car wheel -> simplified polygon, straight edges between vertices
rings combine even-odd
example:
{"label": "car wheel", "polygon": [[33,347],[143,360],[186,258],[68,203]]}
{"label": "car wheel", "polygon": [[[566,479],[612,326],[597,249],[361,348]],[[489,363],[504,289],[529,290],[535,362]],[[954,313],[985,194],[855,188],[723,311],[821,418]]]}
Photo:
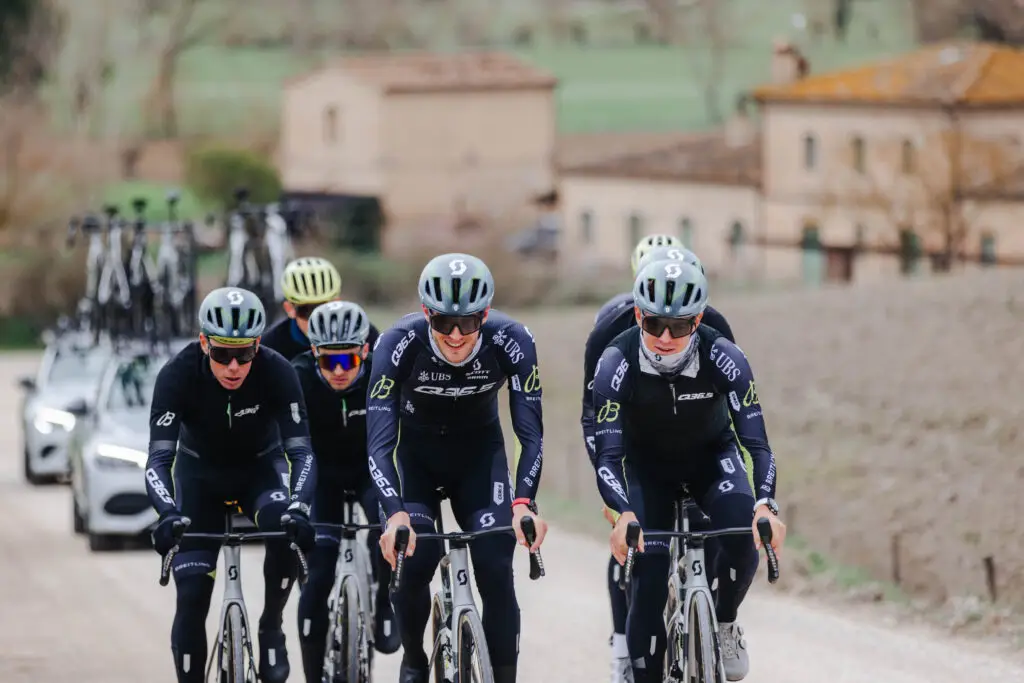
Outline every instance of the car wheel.
{"label": "car wheel", "polygon": [[118,536],[106,534],[97,534],[89,532],[88,537],[89,549],[93,552],[108,552],[122,549],[122,538]]}
{"label": "car wheel", "polygon": [[79,508],[77,501],[72,494],[73,522],[73,529],[75,534],[81,534],[86,532],[86,525],[84,517]]}
{"label": "car wheel", "polygon": [[36,474],[32,470],[28,446],[24,446],[23,459],[23,471],[25,480],[30,484],[34,486],[38,486],[50,483],[50,478],[45,476]]}

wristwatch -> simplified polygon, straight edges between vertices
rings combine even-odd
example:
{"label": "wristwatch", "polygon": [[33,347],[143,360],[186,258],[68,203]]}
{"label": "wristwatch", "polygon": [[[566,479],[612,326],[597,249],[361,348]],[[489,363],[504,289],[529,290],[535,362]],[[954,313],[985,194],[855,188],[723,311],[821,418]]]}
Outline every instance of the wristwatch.
{"label": "wristwatch", "polygon": [[518,498],[513,500],[511,504],[513,508],[517,505],[525,505],[528,509],[528,510],[534,514],[539,514],[539,509],[537,505],[536,501],[525,498]]}
{"label": "wristwatch", "polygon": [[758,500],[754,505],[755,512],[759,507],[764,506],[768,508],[772,513],[774,515],[779,516],[779,507],[776,501],[773,498],[767,497]]}

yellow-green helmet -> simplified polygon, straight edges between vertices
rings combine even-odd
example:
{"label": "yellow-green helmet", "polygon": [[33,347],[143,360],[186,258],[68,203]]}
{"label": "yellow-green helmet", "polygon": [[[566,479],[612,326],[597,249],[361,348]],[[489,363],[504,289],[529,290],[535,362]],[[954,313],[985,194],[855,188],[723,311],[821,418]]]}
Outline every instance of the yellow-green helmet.
{"label": "yellow-green helmet", "polygon": [[341,277],[337,269],[327,259],[312,257],[302,257],[289,262],[284,270],[281,282],[282,292],[286,300],[296,305],[324,303],[335,299],[340,295]]}
{"label": "yellow-green helmet", "polygon": [[658,247],[671,246],[683,246],[681,240],[671,235],[663,234],[647,235],[638,242],[633,251],[631,258],[631,266],[634,277],[637,273],[640,260],[650,251]]}

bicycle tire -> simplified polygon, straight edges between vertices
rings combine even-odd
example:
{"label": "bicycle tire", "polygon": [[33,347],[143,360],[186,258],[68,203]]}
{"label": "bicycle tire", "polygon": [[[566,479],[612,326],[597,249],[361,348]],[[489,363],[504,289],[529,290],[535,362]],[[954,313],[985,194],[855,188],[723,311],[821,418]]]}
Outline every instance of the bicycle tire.
{"label": "bicycle tire", "polygon": [[365,633],[366,625],[361,615],[358,585],[354,577],[348,576],[343,581],[339,597],[341,604],[337,612],[345,617],[343,623],[339,624],[341,637],[343,670],[346,678],[340,680],[350,683],[368,683],[369,678],[367,662],[368,657],[363,648],[366,642]]}
{"label": "bicycle tire", "polygon": [[682,674],[679,658],[685,647],[685,632],[680,627],[680,621],[676,617],[678,602],[673,577],[669,577],[669,591],[664,614],[667,637],[667,643],[665,659],[663,670],[663,678],[667,681],[680,681]]}
{"label": "bicycle tire", "polygon": [[431,613],[432,631],[435,652],[433,665],[434,683],[450,683],[445,677],[445,657],[450,654],[451,642],[447,643],[447,647],[438,642],[442,631],[445,627],[444,612],[440,595],[436,593],[433,596]]}
{"label": "bicycle tire", "polygon": [[696,683],[725,683],[718,681],[718,662],[716,642],[717,634],[713,629],[714,619],[711,605],[706,593],[702,591],[697,591],[693,595],[690,605],[690,648],[689,671],[690,679]]}
{"label": "bicycle tire", "polygon": [[494,683],[494,677],[485,636],[480,618],[474,610],[460,614],[456,632],[460,640],[458,651],[458,658],[456,669],[455,683]]}
{"label": "bicycle tire", "polygon": [[220,680],[226,683],[246,683],[245,651],[243,641],[243,620],[240,606],[233,604],[228,607],[225,617],[221,655],[226,657],[226,662],[222,660],[219,668]]}

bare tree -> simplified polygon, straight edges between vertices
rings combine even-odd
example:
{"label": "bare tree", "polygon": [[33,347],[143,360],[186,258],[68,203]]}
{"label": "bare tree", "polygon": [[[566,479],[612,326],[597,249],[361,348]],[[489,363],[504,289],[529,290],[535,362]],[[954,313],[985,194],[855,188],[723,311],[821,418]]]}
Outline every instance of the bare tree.
{"label": "bare tree", "polygon": [[707,122],[719,124],[724,120],[721,99],[721,87],[724,80],[729,51],[733,47],[730,29],[733,24],[730,5],[716,0],[691,0],[681,18],[685,31],[687,50],[687,60],[702,90]]}

